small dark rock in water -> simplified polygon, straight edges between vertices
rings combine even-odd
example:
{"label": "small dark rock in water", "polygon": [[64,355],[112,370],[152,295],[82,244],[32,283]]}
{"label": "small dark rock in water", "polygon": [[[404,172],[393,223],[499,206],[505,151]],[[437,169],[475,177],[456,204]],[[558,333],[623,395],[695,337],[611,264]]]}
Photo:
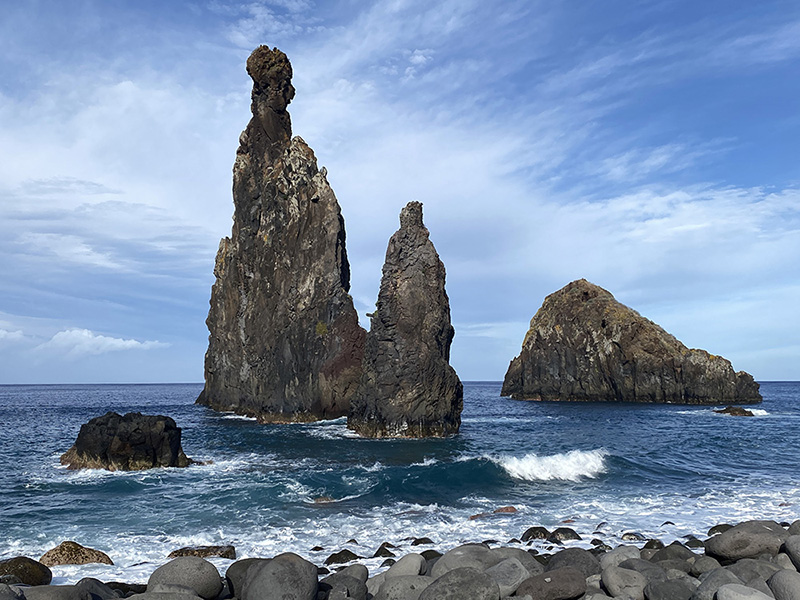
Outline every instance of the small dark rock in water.
{"label": "small dark rock in water", "polygon": [[175,558],[185,556],[194,556],[202,558],[213,557],[218,557],[235,560],[236,558],[236,552],[234,546],[230,545],[223,545],[219,546],[205,546],[185,547],[171,552],[167,558]]}
{"label": "small dark rock in water", "polygon": [[624,541],[645,541],[646,537],[640,533],[634,532],[626,532],[620,537]]}
{"label": "small dark rock in water", "polygon": [[345,563],[362,558],[351,551],[347,549],[344,549],[331,555],[324,561],[325,565],[341,564]]}
{"label": "small dark rock in water", "polygon": [[378,548],[372,558],[382,557],[383,558],[392,558],[396,556],[396,554],[392,552],[389,548],[394,546],[385,542]]}
{"label": "small dark rock in water", "polygon": [[669,525],[675,525],[675,523],[671,521],[666,521],[660,526],[663,527]]}
{"label": "small dark rock in water", "polygon": [[56,547],[48,551],[41,557],[39,562],[49,567],[60,565],[81,565],[95,563],[114,565],[113,561],[104,552],[85,547],[73,541],[64,541]]}
{"label": "small dark rock in water", "polygon": [[430,538],[426,537],[425,537],[415,539],[411,542],[411,546],[426,545],[431,545],[434,543]]}
{"label": "small dark rock in water", "polygon": [[664,548],[664,544],[661,540],[655,539],[650,539],[643,545],[643,549],[649,549],[658,550]]}
{"label": "small dark rock in water", "polygon": [[292,138],[291,120],[287,107],[293,98],[292,67],[284,52],[260,45],[247,59],[247,71],[253,82],[250,121],[240,137],[233,170],[234,221],[231,235],[221,240],[216,258],[208,319],[209,343],[205,359],[205,386],[197,401],[214,409],[252,416],[264,423],[300,422],[337,418],[347,414],[350,401],[360,378],[365,336],[349,293],[350,269],[345,246],[344,219],[324,168],[319,169],[312,149],[299,137]]}
{"label": "small dark rock in water", "polygon": [[170,417],[146,415],[139,413],[129,413],[123,416],[109,411],[106,415],[94,418],[82,426],[75,443],[59,460],[70,469],[104,469],[112,471],[134,471],[162,467],[186,467],[193,463],[187,458],[181,447],[181,430]]}
{"label": "small dark rock in water", "polygon": [[561,543],[565,541],[578,540],[582,539],[573,529],[569,528],[556,528],[547,538],[548,541],[555,543]]}
{"label": "small dark rock in water", "polygon": [[397,562],[394,558],[387,558],[381,563],[380,567],[382,568],[385,567],[389,567],[393,565]]}
{"label": "small dark rock in water", "polygon": [[422,204],[411,201],[400,213],[400,228],[389,240],[377,304],[366,339],[362,378],[352,401],[347,426],[364,437],[445,437],[458,433],[463,405],[463,385],[449,362],[454,329],[451,323],[449,300],[445,290],[445,269],[422,221]]}
{"label": "small dark rock in water", "polygon": [[352,538],[348,540],[345,543],[349,544],[358,545],[358,541],[356,539]]}
{"label": "small dark rock in water", "polygon": [[27,557],[15,557],[0,561],[0,576],[9,575],[16,577],[23,584],[32,586],[47,585],[52,581],[52,573],[46,565]]}
{"label": "small dark rock in water", "polygon": [[729,361],[701,350],[690,349],[660,327],[619,302],[607,291],[582,279],[571,283],[546,298],[542,306],[533,318],[519,355],[511,363],[505,377],[501,394],[516,399],[578,401],[603,401],[696,404],[719,404],[723,402],[750,404],[762,401],[758,385],[750,374],[743,372],[735,373]]}
{"label": "small dark rock in water", "polygon": [[546,528],[539,526],[534,526],[526,530],[522,535],[521,540],[524,542],[531,540],[538,539],[546,539],[550,536],[550,532]]}
{"label": "small dark rock in water", "polygon": [[724,414],[734,416],[742,416],[751,417],[755,414],[751,411],[738,406],[727,406],[725,409],[714,410],[715,413]]}

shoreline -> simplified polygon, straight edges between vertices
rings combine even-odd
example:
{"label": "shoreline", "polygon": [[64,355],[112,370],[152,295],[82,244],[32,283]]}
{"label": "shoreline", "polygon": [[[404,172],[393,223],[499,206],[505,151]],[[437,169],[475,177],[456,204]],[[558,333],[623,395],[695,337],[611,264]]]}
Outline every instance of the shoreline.
{"label": "shoreline", "polygon": [[[158,600],[154,593],[180,593],[187,600],[194,597],[190,592],[169,586],[193,586],[193,580],[182,580],[181,568],[202,568],[225,584],[211,597],[194,590],[206,600],[232,598],[230,588],[244,585],[246,570],[250,579],[253,564],[265,565],[271,562],[258,559],[288,560],[294,565],[300,564],[322,582],[341,583],[343,574],[362,579],[365,595],[344,597],[377,598],[381,586],[397,575],[423,577],[417,583],[432,587],[451,570],[491,588],[487,595],[476,594],[475,598],[501,598],[509,595],[495,596],[490,579],[498,580],[501,587],[509,569],[515,573],[512,584],[523,589],[544,585],[543,572],[566,578],[563,583],[583,589],[579,595],[562,597],[598,600],[605,597],[625,597],[610,593],[614,588],[614,577],[632,578],[639,587],[669,585],[700,590],[711,571],[719,571],[714,577],[725,579],[720,585],[735,584],[782,599],[773,589],[773,576],[780,571],[788,571],[777,579],[800,582],[800,518],[791,522],[757,521],[718,523],[703,535],[649,537],[634,531],[623,533],[619,544],[607,544],[600,532],[575,531],[568,522],[553,530],[534,524],[512,540],[454,540],[450,547],[410,536],[401,540],[387,540],[377,548],[364,548],[353,540],[326,549],[314,548],[317,557],[328,556],[323,560],[309,560],[309,556],[281,553],[275,556],[239,556],[235,559],[210,558],[206,560],[189,551],[183,558],[167,559],[151,568],[145,581],[134,577],[91,578],[127,591],[126,596],[100,596],[104,600],[144,593],[146,584],[148,595],[140,600]],[[65,570],[80,570],[75,566],[55,566],[50,569],[54,577],[48,586],[35,586],[52,594],[62,593],[54,588],[89,585],[85,576],[68,582],[59,572]],[[245,591],[240,600],[256,600],[254,593]],[[29,598],[58,598],[36,592]],[[464,582],[441,579],[458,588]],[[9,590],[24,593],[27,588],[14,586]],[[12,557],[1,556],[0,576],[6,560]],[[618,568],[640,574],[619,573]],[[0,595],[10,588],[0,587]],[[576,569],[585,576],[578,578]]]}

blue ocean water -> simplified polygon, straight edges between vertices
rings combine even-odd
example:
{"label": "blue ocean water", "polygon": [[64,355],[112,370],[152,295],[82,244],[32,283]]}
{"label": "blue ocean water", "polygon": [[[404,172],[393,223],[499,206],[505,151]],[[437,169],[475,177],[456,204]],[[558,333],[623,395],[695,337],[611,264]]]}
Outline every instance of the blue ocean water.
{"label": "blue ocean water", "polygon": [[[267,425],[193,404],[202,385],[110,385],[0,386],[0,559],[23,554],[35,558],[67,538],[109,553],[116,566],[91,565],[54,568],[55,582],[72,582],[84,576],[142,582],[175,548],[195,544],[234,544],[240,557],[269,555],[292,550],[319,564],[331,553],[346,547],[369,558],[382,541],[408,546],[408,538],[428,536],[440,551],[468,541],[498,540],[504,543],[534,524],[552,528],[566,521],[588,542],[593,536],[617,544],[625,532],[634,531],[668,541],[690,534],[702,535],[715,523],[762,517],[790,521],[800,518],[800,383],[762,383],[763,402],[752,419],[723,416],[704,406],[545,403],[516,401],[499,397],[500,383],[466,382],[462,432],[447,440],[364,440],[347,431],[344,419],[313,424]],[[183,448],[189,456],[212,464],[134,473],[69,472],[59,464],[59,456],[72,445],[82,423],[109,410],[170,415],[183,430]],[[513,505],[517,513],[469,517]],[[365,561],[373,569],[382,558]],[[214,558],[221,569],[231,562]]]}

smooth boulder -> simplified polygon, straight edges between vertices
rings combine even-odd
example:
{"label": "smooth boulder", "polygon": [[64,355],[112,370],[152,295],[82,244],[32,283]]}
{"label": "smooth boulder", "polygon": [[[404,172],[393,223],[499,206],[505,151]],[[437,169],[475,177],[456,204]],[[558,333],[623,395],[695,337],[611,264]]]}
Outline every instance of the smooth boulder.
{"label": "smooth boulder", "polygon": [[707,540],[705,547],[706,554],[723,561],[734,561],[744,558],[754,558],[764,554],[776,555],[784,542],[789,536],[786,530],[774,521],[758,521],[754,520],[741,523]]}
{"label": "smooth boulder", "polygon": [[521,583],[516,592],[516,596],[530,596],[531,600],[573,600],[582,596],[587,591],[587,583],[581,572],[571,567],[566,567],[531,577]]}
{"label": "smooth boulder", "polygon": [[151,575],[148,581],[147,588],[148,594],[158,585],[172,585],[181,586],[192,589],[197,595],[206,600],[214,600],[219,594],[223,587],[220,575],[216,567],[211,563],[199,557],[188,556],[174,559],[156,569]]}
{"label": "smooth boulder", "polygon": [[785,570],[781,570],[772,575],[767,582],[770,589],[775,597],[775,600],[800,600],[800,573],[793,571]]}
{"label": "smooth boulder", "polygon": [[255,563],[248,569],[241,595],[239,600],[315,600],[318,588],[317,566],[293,553],[283,553],[267,561]]}
{"label": "smooth boulder", "polygon": [[474,568],[465,567],[451,570],[433,581],[419,596],[419,600],[500,600],[500,594],[498,586],[490,576]]}

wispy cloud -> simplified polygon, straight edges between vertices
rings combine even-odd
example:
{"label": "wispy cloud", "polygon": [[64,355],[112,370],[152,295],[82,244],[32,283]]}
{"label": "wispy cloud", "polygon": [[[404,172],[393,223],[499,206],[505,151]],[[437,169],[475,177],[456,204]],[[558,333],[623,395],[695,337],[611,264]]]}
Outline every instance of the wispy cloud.
{"label": "wispy cloud", "polygon": [[5,342],[15,342],[20,341],[24,339],[24,335],[22,331],[18,330],[14,331],[9,331],[4,329],[0,329],[0,343]]}
{"label": "wispy cloud", "polygon": [[114,352],[133,350],[148,350],[168,347],[168,344],[157,341],[140,341],[133,339],[118,338],[97,334],[87,329],[68,329],[57,333],[48,341],[36,347],[35,351],[56,353],[61,356],[71,359]]}

